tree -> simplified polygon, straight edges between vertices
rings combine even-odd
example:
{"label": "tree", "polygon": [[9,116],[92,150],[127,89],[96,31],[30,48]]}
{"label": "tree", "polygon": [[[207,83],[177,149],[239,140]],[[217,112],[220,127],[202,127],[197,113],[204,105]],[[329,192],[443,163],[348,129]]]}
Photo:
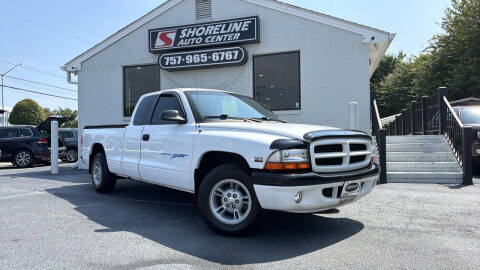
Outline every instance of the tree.
{"label": "tree", "polygon": [[394,54],[387,55],[382,59],[373,75],[370,80],[371,88],[372,91],[376,92],[379,88],[381,82],[389,75],[393,72],[398,65],[399,64],[405,59],[406,55],[401,51],[396,55],[392,55]]}
{"label": "tree", "polygon": [[410,104],[410,102],[415,100],[419,101],[422,95],[432,95],[438,87],[444,86],[448,87],[447,98],[453,100],[475,96],[480,98],[480,0],[452,0],[452,7],[447,9],[442,20],[442,27],[446,33],[434,36],[429,45],[419,56],[413,57],[404,62],[403,57],[397,64],[391,56],[386,56],[379,67],[379,72],[374,74],[371,81],[371,89],[377,92],[377,100],[382,117],[399,113]]}
{"label": "tree", "polygon": [[44,111],[47,117],[53,115],[59,115],[71,118],[73,120],[64,123],[61,127],[70,128],[77,128],[78,126],[78,121],[77,119],[78,115],[78,111],[67,108],[63,108],[59,107],[58,109],[54,109],[53,111],[48,108],[43,108]]}
{"label": "tree", "polygon": [[440,61],[436,62],[437,69],[443,69],[445,76],[445,84],[449,89],[449,97],[455,99],[473,96],[480,96],[480,0],[452,0],[452,7],[446,10],[442,23],[445,34],[436,36],[431,46],[432,54],[437,54]]}
{"label": "tree", "polygon": [[43,121],[46,117],[44,112],[42,108],[38,103],[31,99],[25,99],[18,102],[13,108],[9,118],[9,123],[16,125],[37,125]]}
{"label": "tree", "polygon": [[413,92],[414,86],[415,72],[413,69],[414,62],[408,61],[398,63],[394,71],[383,80],[380,84],[377,93],[377,103],[382,117],[383,117],[399,113],[403,109],[407,107],[407,106],[415,95],[414,90]]}

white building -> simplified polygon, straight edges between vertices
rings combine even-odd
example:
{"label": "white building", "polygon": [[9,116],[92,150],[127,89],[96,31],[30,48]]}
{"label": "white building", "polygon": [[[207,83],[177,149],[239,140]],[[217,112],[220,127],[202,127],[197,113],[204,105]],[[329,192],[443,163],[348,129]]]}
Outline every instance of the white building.
{"label": "white building", "polygon": [[9,123],[8,121],[11,110],[5,108],[5,110],[0,109],[0,126],[5,126],[9,125]]}
{"label": "white building", "polygon": [[[254,97],[286,121],[345,127],[349,126],[348,102],[355,101],[359,103],[359,127],[363,130],[370,130],[370,93],[369,80],[394,37],[393,34],[273,0],[169,0],[69,62],[63,68],[71,79],[71,74],[78,75],[78,96],[79,128],[88,125],[121,124],[128,123],[133,108],[141,94],[153,91],[183,87],[223,89]],[[159,55],[163,55],[161,61],[163,68],[158,65]],[[187,65],[189,70],[176,70]],[[183,62],[177,63],[175,56]],[[221,59],[222,55],[229,59]]]}

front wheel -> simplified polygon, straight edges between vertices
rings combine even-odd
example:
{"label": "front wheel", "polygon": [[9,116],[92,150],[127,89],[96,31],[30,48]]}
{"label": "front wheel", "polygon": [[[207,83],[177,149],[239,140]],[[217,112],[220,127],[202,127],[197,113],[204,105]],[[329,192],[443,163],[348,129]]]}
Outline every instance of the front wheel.
{"label": "front wheel", "polygon": [[222,165],[212,170],[204,179],[199,190],[199,206],[201,211],[208,226],[217,232],[228,235],[238,235],[248,232],[253,226],[261,211],[261,208],[256,197],[251,180],[247,173],[241,168],[235,165],[228,164]]}
{"label": "front wheel", "polygon": [[114,174],[110,173],[105,156],[101,153],[97,153],[94,158],[92,165],[91,180],[94,188],[97,192],[102,193],[108,193],[112,192],[116,184],[116,178]]}

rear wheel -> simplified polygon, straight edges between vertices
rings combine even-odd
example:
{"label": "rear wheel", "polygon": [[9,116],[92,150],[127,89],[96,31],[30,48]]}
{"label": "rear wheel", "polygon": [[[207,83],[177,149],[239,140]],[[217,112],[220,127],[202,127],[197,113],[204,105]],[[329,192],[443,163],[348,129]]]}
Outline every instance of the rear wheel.
{"label": "rear wheel", "polygon": [[203,214],[205,220],[208,226],[217,232],[228,235],[238,235],[248,232],[253,226],[260,213],[261,209],[256,197],[251,180],[247,173],[241,168],[231,163],[226,165],[222,165],[212,170],[204,179],[199,190],[199,206]]}
{"label": "rear wheel", "polygon": [[75,149],[68,149],[66,153],[65,154],[65,160],[69,163],[75,163],[77,161],[78,157],[77,150]]}
{"label": "rear wheel", "polygon": [[97,153],[94,158],[92,165],[91,181],[95,190],[100,193],[108,193],[112,192],[115,187],[116,182],[116,178],[114,174],[110,173],[105,157],[103,153]]}
{"label": "rear wheel", "polygon": [[33,164],[33,160],[34,158],[31,152],[27,150],[19,150],[14,154],[13,161],[12,163],[19,168],[27,168],[32,166]]}

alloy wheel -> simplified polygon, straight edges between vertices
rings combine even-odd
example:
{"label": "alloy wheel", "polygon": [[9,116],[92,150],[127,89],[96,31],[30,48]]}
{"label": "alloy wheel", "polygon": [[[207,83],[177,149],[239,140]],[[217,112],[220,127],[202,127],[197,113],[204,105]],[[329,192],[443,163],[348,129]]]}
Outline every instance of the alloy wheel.
{"label": "alloy wheel", "polygon": [[239,181],[234,179],[226,179],[217,183],[211,190],[209,203],[211,211],[215,217],[218,220],[225,224],[233,225],[241,223],[248,217],[251,210],[252,203],[252,199],[249,191],[245,185]]}
{"label": "alloy wheel", "polygon": [[102,170],[101,165],[99,161],[95,161],[94,164],[92,171],[92,178],[95,185],[98,186],[101,184],[102,176]]}
{"label": "alloy wheel", "polygon": [[25,151],[22,151],[18,153],[15,158],[15,163],[21,167],[25,167],[29,165],[31,162],[31,157],[30,153],[29,153]]}

